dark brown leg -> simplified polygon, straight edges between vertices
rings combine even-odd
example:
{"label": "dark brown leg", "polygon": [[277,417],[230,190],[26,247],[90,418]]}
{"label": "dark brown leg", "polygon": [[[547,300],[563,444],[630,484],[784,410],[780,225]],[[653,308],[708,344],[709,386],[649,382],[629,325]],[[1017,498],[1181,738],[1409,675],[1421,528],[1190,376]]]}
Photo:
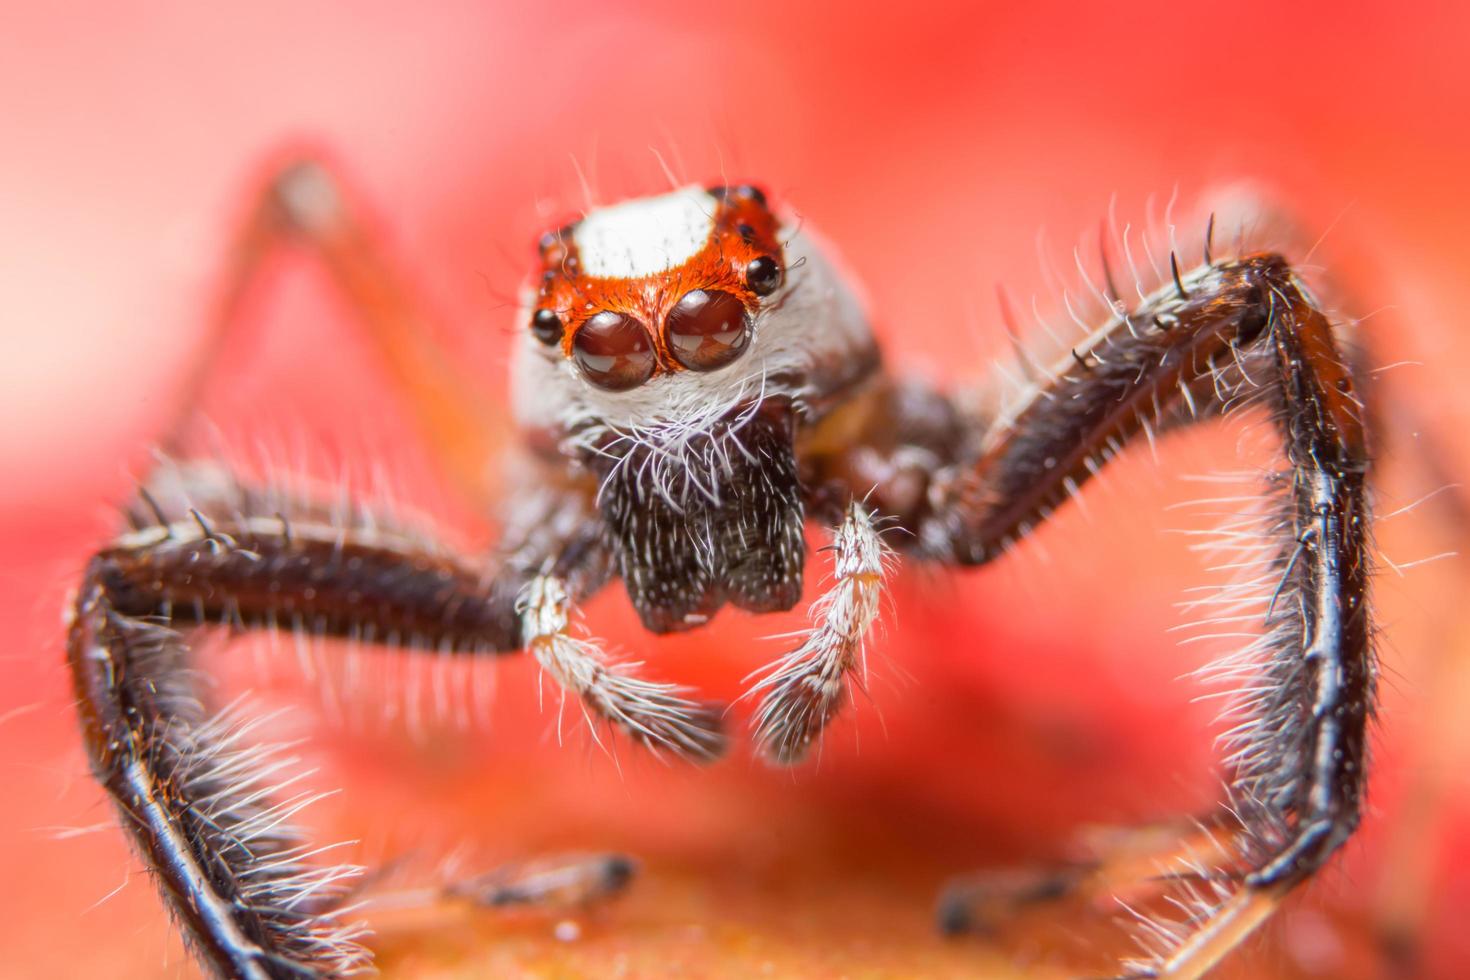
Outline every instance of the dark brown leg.
{"label": "dark brown leg", "polygon": [[1215,416],[1253,402],[1268,406],[1280,432],[1287,466],[1270,481],[1277,512],[1265,531],[1274,541],[1274,571],[1257,606],[1266,633],[1232,670],[1249,669],[1251,695],[1238,703],[1230,740],[1234,773],[1231,803],[1248,830],[1239,864],[1245,890],[1176,934],[1177,948],[1138,968],[1140,975],[1197,977],[1264,919],[1287,892],[1314,873],[1356,828],[1363,794],[1366,726],[1374,702],[1376,674],[1367,607],[1368,457],[1361,407],[1329,321],[1280,255],[1256,254],[1175,275],[1173,283],[1099,331],[1044,379],[1020,410],[995,424],[977,458],[942,469],[929,488],[927,509],[918,522],[918,548],[930,558],[964,565],[990,561],[1044,520],[1134,436],[1172,424]]}
{"label": "dark brown leg", "polygon": [[[531,641],[520,599],[528,584],[551,577],[576,596],[602,585],[610,567],[591,524],[560,538],[531,536],[497,568],[446,554],[418,533],[344,514],[327,523],[319,509],[240,487],[220,476],[182,470],[156,481],[131,514],[135,528],[91,559],[72,614],[68,652],[90,764],[124,815],[124,822],[199,957],[219,976],[251,978],[342,975],[371,961],[352,929],[333,920],[332,909],[353,869],[312,866],[313,848],[282,828],[308,798],[269,801],[269,750],[243,746],[240,720],[210,716],[199,700],[183,628],[217,624],[238,629],[288,629],[461,654],[512,651]],[[712,755],[721,744],[716,717],[666,685],[650,684],[600,661],[589,666],[611,680],[593,693],[632,690],[645,696],[655,715],[604,714],[648,742],[675,731],[670,749],[692,744]],[[592,711],[607,707],[580,690]]]}

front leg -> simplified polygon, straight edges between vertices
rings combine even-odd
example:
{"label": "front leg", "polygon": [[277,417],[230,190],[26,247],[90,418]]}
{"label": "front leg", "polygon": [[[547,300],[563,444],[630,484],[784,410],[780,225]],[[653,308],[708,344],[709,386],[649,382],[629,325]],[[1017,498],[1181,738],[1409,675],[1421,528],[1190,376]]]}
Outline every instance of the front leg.
{"label": "front leg", "polygon": [[973,566],[998,556],[1043,521],[1135,436],[1259,403],[1269,410],[1280,433],[1286,467],[1267,481],[1275,514],[1263,523],[1268,573],[1245,592],[1228,592],[1229,615],[1254,615],[1264,635],[1221,669],[1242,689],[1227,737],[1233,776],[1230,805],[1244,825],[1239,858],[1245,889],[1201,912],[1175,932],[1173,947],[1134,967],[1141,976],[1194,977],[1204,973],[1270,914],[1285,894],[1320,868],[1357,826],[1363,794],[1367,720],[1372,713],[1376,674],[1367,607],[1368,551],[1367,449],[1360,405],[1330,322],[1283,258],[1272,254],[1254,254],[1180,274],[1132,311],[1115,301],[1116,316],[1037,383],[1028,399],[992,427],[978,453],[939,470],[929,487],[917,528],[919,552],[943,562]]}
{"label": "front leg", "polygon": [[[418,532],[349,513],[325,521],[329,508],[241,487],[216,470],[166,469],[130,513],[135,527],[92,558],[72,612],[67,651],[90,765],[123,814],[126,827],[199,957],[219,976],[247,978],[345,975],[371,963],[356,926],[341,923],[333,911],[354,868],[313,866],[315,850],[284,827],[309,796],[270,802],[270,750],[241,744],[250,725],[242,718],[208,715],[195,685],[185,628],[215,624],[242,629],[282,628],[343,637],[372,636],[382,644],[469,655],[512,651],[545,638],[528,630],[527,592],[538,576],[551,576],[583,595],[602,584],[610,568],[595,524],[574,520],[543,526],[494,569],[447,552]],[[638,680],[625,667],[597,662],[605,683],[579,692],[591,709],[643,738],[704,759],[716,755],[723,744],[713,714],[671,687]],[[548,505],[564,515],[590,512],[590,502],[571,496]],[[614,713],[600,689],[633,692],[633,704]],[[580,647],[585,665],[599,658]]]}

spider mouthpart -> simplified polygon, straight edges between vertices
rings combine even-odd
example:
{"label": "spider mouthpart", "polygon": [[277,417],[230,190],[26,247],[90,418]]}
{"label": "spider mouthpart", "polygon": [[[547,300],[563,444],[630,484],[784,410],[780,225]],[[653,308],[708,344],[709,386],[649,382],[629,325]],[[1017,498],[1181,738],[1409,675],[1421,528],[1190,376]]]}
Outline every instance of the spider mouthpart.
{"label": "spider mouthpart", "polygon": [[748,263],[745,270],[746,282],[750,289],[759,296],[768,296],[780,287],[784,278],[784,273],[779,263],[769,256],[760,256]]}
{"label": "spider mouthpart", "polygon": [[733,407],[725,416],[676,441],[644,438],[633,442],[616,436],[588,462],[600,479],[599,512],[625,588],[646,629],[659,634],[687,630],[706,624],[726,603],[755,613],[790,609],[800,598],[805,554],[802,537],[804,510],[793,442],[796,411],[787,398],[769,397]]}
{"label": "spider mouthpart", "polygon": [[594,315],[579,328],[572,339],[573,357],[586,380],[598,387],[612,391],[623,391],[638,387],[651,377],[656,367],[656,358],[652,339],[643,324],[632,316],[611,310],[604,310]]}
{"label": "spider mouthpart", "polygon": [[548,347],[557,345],[561,342],[564,332],[564,327],[560,317],[554,311],[547,309],[541,309],[536,311],[532,319],[531,328],[537,340]]}

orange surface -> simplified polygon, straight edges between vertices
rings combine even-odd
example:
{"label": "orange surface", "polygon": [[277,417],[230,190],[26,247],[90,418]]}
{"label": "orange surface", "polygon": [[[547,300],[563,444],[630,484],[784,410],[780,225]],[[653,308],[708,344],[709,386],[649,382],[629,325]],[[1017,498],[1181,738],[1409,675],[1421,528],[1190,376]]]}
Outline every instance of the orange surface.
{"label": "orange surface", "polygon": [[[993,285],[1056,306],[1035,258],[1038,228],[1062,261],[1117,197],[1120,216],[1141,219],[1148,195],[1193,197],[1218,180],[1258,178],[1292,203],[1352,292],[1383,363],[1388,394],[1412,404],[1437,443],[1438,479],[1409,464],[1419,443],[1402,430],[1384,451],[1385,512],[1452,480],[1470,483],[1470,396],[1466,396],[1470,131],[1459,121],[1470,94],[1470,14],[1361,3],[1283,13],[1277,4],[892,7],[871,18],[845,6],[754,1],[702,20],[678,4],[449,4],[253,5],[246,11],[7,4],[0,22],[0,620],[9,632],[1,697],[0,972],[18,977],[193,975],[150,888],[84,771],[61,665],[59,616],[66,590],[164,422],[196,346],[225,237],[263,160],[285,142],[308,138],[337,152],[370,192],[397,251],[453,327],[447,340],[499,400],[512,296],[544,224],[581,205],[583,178],[602,199],[665,189],[664,164],[683,179],[757,178],[838,244],[867,287],[895,363],[948,379],[976,374],[1005,350]],[[643,857],[646,873],[627,899],[584,920],[580,940],[554,940],[554,920],[436,911],[381,924],[388,975],[907,977],[1101,974],[1125,942],[1104,913],[1038,912],[988,940],[943,943],[928,929],[931,896],[950,873],[1065,856],[1086,823],[1123,824],[1197,811],[1215,787],[1207,705],[1180,675],[1204,657],[1167,634],[1181,590],[1206,580],[1171,529],[1187,521],[1164,508],[1202,493],[1175,474],[1211,469],[1233,435],[1178,439],[1162,460],[1132,459],[1011,562],[961,578],[908,574],[896,589],[868,702],[829,737],[819,764],[788,773],[765,769],[744,749],[708,772],[663,767],[620,745],[613,762],[572,729],[561,751],[526,662],[502,665],[488,734],[404,736],[392,723],[317,724],[324,783],[349,789],[317,814],[325,835],[362,836],[364,857],[473,847],[488,862],[556,848],[625,848]],[[1457,914],[1470,905],[1470,811],[1463,712],[1470,652],[1464,569],[1451,559],[1379,578],[1386,687],[1371,814],[1341,861],[1231,968],[1236,977],[1378,977],[1369,928],[1388,907],[1420,928],[1430,977],[1470,973],[1470,943]],[[378,456],[413,495],[434,496],[407,423],[319,275],[290,260],[276,266],[206,408],[228,433],[259,433],[277,456]],[[589,624],[668,676],[730,701],[796,619],[722,616],[713,630],[653,642],[613,590],[590,607]],[[1378,544],[1397,563],[1467,548],[1429,504],[1385,523]],[[231,678],[287,697],[290,683],[225,654]],[[439,509],[474,533],[477,522],[449,499]]]}

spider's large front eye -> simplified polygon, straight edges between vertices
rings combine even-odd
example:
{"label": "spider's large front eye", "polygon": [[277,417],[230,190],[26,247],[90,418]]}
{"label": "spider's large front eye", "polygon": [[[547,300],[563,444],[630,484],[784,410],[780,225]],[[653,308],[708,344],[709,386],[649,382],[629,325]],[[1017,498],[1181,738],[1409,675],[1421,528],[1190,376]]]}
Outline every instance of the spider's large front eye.
{"label": "spider's large front eye", "polygon": [[594,315],[577,330],[572,342],[573,357],[587,380],[601,388],[614,391],[628,390],[644,383],[652,374],[655,367],[655,355],[652,340],[642,323],[627,314],[611,311],[603,311]]}
{"label": "spider's large front eye", "polygon": [[725,366],[739,357],[748,345],[750,337],[749,319],[744,304],[735,296],[726,292],[695,289],[684,295],[666,317],[666,331],[669,350],[680,364],[692,370],[709,371]]}

